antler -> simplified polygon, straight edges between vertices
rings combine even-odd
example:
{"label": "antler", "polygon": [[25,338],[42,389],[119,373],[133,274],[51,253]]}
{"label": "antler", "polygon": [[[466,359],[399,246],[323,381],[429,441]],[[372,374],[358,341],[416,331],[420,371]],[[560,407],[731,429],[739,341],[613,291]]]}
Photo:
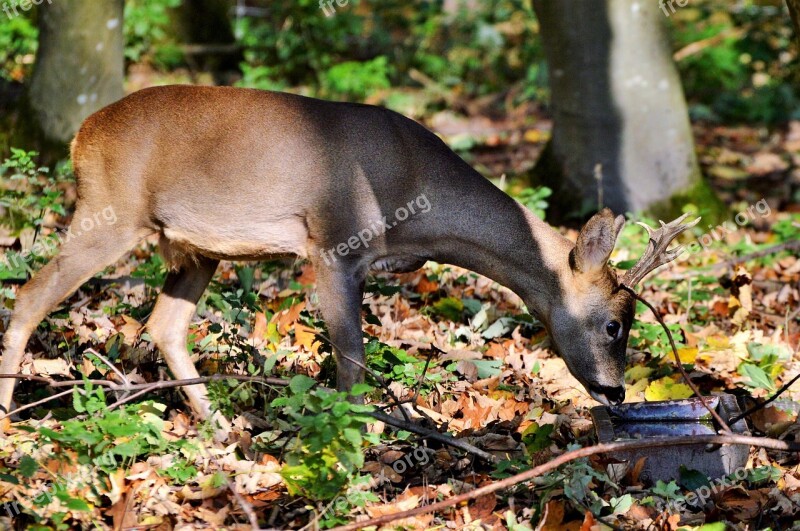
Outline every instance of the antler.
{"label": "antler", "polygon": [[649,273],[660,266],[672,261],[681,254],[683,247],[679,245],[670,250],[666,250],[670,243],[679,235],[686,230],[694,226],[700,221],[700,217],[687,224],[681,224],[689,214],[687,213],[667,224],[660,220],[661,227],[655,231],[645,223],[636,222],[646,229],[649,235],[648,246],[643,255],[632,268],[625,273],[622,280],[622,284],[630,288],[634,287]]}

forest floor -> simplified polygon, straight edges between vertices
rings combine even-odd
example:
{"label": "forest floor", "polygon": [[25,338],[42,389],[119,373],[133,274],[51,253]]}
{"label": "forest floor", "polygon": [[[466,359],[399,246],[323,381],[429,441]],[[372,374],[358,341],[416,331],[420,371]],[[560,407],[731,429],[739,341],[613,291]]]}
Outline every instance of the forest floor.
{"label": "forest floor", "polygon": [[[212,382],[212,396],[234,425],[226,444],[215,443],[174,388],[158,389],[112,409],[120,394],[85,383],[66,395],[40,381],[22,381],[15,396],[18,406],[43,401],[20,414],[0,445],[0,529],[248,529],[248,507],[261,516],[263,527],[314,529],[405,510],[463,493],[597,440],[588,410],[596,404],[553,352],[543,327],[524,313],[520,299],[491,280],[455,267],[430,263],[417,273],[371,277],[363,307],[369,367],[386,379],[391,394],[373,379],[367,402],[383,407],[416,395],[416,408],[405,407],[414,422],[450,433],[502,461],[497,465],[431,438],[370,421],[364,437],[360,479],[352,478],[332,495],[314,473],[337,464],[314,462],[308,449],[319,441],[299,428],[336,417],[321,390],[312,390],[299,378],[291,388],[233,379]],[[642,293],[673,330],[683,364],[703,393],[732,392],[747,406],[766,397],[800,372],[800,262],[797,251],[770,252],[774,247],[800,236],[800,121],[782,130],[695,125],[700,161],[715,190],[731,205],[730,230],[706,227],[683,242],[709,243],[648,278]],[[748,457],[747,474],[672,514],[662,506],[709,484],[688,468],[677,482],[649,482],[633,465],[619,478],[609,478],[607,455],[577,461],[532,483],[390,525],[463,529],[599,529],[608,527],[677,530],[722,521],[736,529],[787,529],[800,521],[800,474],[797,455],[754,448]],[[330,350],[314,292],[314,272],[306,262],[286,261],[261,264],[221,264],[190,329],[190,346],[201,375],[216,373],[289,378],[299,373],[331,386]],[[36,330],[22,372],[63,380],[88,378],[139,384],[170,379],[144,328],[165,273],[153,242],[145,242],[99,277],[72,296]],[[547,121],[462,119],[441,112],[428,122],[453,144],[466,138],[471,161],[495,175],[525,171],[550,134]],[[675,368],[665,333],[641,303],[629,344],[627,401],[675,399],[692,395]],[[749,419],[752,433],[799,441],[800,387]],[[644,230],[628,222],[611,260],[616,264],[637,258],[645,246]],[[6,325],[17,284],[5,284],[0,302]],[[287,466],[304,466],[305,481],[287,483]],[[354,435],[334,422],[334,441]],[[573,229],[560,229],[569,239],[578,236]],[[738,260],[769,248],[763,257]]]}

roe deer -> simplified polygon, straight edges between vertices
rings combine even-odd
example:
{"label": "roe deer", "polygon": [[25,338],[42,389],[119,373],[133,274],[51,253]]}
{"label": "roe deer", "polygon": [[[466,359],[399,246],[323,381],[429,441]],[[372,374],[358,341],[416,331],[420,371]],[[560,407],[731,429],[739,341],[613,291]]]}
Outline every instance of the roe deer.
{"label": "roe deer", "polygon": [[[575,245],[475,171],[430,131],[400,114],[375,106],[330,102],[288,94],[245,89],[181,86],[144,89],[100,110],[84,121],[70,149],[79,192],[72,227],[111,207],[118,217],[114,225],[100,225],[64,243],[59,253],[18,292],[14,313],[5,336],[0,373],[17,373],[30,335],[47,313],[93,275],[114,262],[149,234],[160,234],[160,249],[170,270],[147,326],[175,378],[185,379],[199,376],[186,348],[186,334],[196,306],[220,260],[258,260],[293,255],[309,259],[315,268],[319,301],[338,360],[338,389],[346,390],[364,378],[364,363],[361,308],[364,280],[370,269],[397,272],[413,271],[429,260],[457,265],[487,276],[514,291],[547,329],[555,347],[571,371],[595,399],[607,405],[623,402],[626,343],[634,315],[634,301],[607,263],[625,219],[605,209],[588,220]],[[683,217],[651,234],[649,250],[621,282],[632,287],[653,269],[675,257],[666,247],[685,228]],[[192,409],[206,417],[211,412],[204,385],[185,387]],[[9,409],[15,380],[0,381],[0,406]],[[400,218],[401,209],[413,209],[415,198],[420,212]]]}

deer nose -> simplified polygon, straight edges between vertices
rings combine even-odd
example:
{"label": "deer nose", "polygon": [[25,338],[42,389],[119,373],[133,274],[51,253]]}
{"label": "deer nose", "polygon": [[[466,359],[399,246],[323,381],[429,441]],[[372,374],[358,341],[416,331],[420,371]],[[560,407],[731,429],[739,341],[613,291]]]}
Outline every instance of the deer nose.
{"label": "deer nose", "polygon": [[612,387],[600,386],[598,390],[600,394],[604,395],[607,399],[611,405],[618,405],[624,402],[626,392],[624,386]]}

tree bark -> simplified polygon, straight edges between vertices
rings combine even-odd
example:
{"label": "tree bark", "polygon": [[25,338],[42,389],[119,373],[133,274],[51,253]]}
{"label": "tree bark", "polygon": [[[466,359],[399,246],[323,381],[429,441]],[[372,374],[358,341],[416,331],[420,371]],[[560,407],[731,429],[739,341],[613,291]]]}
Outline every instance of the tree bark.
{"label": "tree bark", "polygon": [[93,112],[123,97],[124,62],[123,15],[123,0],[88,1],[84,0],[59,0],[41,5],[39,11],[39,46],[29,91],[29,102],[42,133],[49,140],[60,143],[67,143],[76,132],[82,121]]}
{"label": "tree bark", "polygon": [[700,183],[700,176],[686,104],[677,70],[671,58],[662,12],[655,1],[627,0],[533,0],[548,63],[554,124],[552,138],[533,172],[556,192],[554,207],[582,216],[605,205],[619,212],[647,210]]}
{"label": "tree bark", "polygon": [[800,45],[800,0],[786,0],[786,2],[795,31],[795,37]]}

